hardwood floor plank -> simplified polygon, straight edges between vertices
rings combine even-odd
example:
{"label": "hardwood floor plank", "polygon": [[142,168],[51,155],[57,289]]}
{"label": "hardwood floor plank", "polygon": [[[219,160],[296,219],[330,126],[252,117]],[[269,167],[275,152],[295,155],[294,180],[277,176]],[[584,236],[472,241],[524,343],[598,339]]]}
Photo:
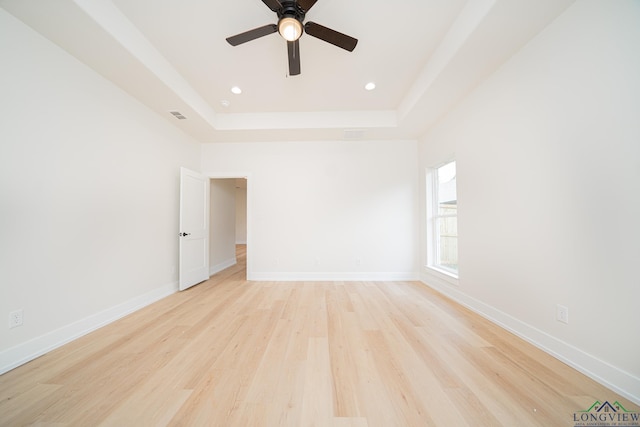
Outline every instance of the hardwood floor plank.
{"label": "hardwood floor plank", "polygon": [[338,417],[333,417],[331,426],[336,427],[368,427],[369,425],[366,418],[360,418]]}
{"label": "hardwood floor plank", "polygon": [[305,386],[303,391],[302,414],[300,425],[309,426],[315,426],[319,427],[329,425],[334,416],[332,391],[333,389],[331,373],[328,337],[309,337],[308,344],[308,350],[306,368]]}
{"label": "hardwood floor plank", "polygon": [[367,307],[365,301],[367,297],[359,292],[359,288],[364,288],[364,285],[360,282],[356,282],[347,286],[347,292],[350,300],[351,306],[358,319],[359,324],[362,330],[375,330],[379,329],[378,324],[366,307]]}
{"label": "hardwood floor plank", "polygon": [[156,380],[142,387],[133,394],[115,410],[97,425],[104,427],[110,426],[117,427],[132,425],[140,426],[145,425],[152,425],[163,426],[168,425],[177,412],[184,404],[191,395],[191,391],[187,390],[166,390]]}
{"label": "hardwood floor plank", "polygon": [[302,417],[304,390],[306,384],[307,362],[302,362],[288,363],[283,371],[276,384],[283,384],[283,387],[278,386],[274,388],[274,395],[273,406],[270,408],[269,415],[264,426],[289,426],[294,427],[300,425],[300,421]]}
{"label": "hardwood floor plank", "polygon": [[357,364],[352,343],[356,342],[355,336],[358,332],[357,318],[352,311],[342,311],[344,300],[340,301],[338,296],[332,293],[327,296],[327,305],[329,324],[328,340],[332,383],[334,388],[333,393],[334,400],[333,404],[335,416],[351,418],[359,417],[361,413],[359,409],[357,395],[357,371],[352,368]]}
{"label": "hardwood floor plank", "polygon": [[59,390],[63,386],[46,384],[34,384],[27,390],[13,397],[3,399],[0,405],[0,425],[12,426],[19,425],[26,425],[34,422],[38,420],[40,414],[56,402]]}

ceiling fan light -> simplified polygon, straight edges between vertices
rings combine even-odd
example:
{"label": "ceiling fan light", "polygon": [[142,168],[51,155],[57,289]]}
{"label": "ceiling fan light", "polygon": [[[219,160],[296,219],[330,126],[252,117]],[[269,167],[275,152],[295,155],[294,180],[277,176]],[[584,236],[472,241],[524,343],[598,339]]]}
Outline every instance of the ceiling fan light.
{"label": "ceiling fan light", "polygon": [[282,17],[278,23],[278,30],[280,34],[285,40],[290,41],[294,41],[299,39],[302,34],[303,29],[302,24],[298,19],[291,17]]}

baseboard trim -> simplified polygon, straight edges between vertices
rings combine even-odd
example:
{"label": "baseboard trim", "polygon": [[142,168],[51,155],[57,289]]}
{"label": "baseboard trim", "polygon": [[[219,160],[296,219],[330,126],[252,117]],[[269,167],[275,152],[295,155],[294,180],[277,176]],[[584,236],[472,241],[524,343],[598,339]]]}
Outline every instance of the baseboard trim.
{"label": "baseboard trim", "polygon": [[172,294],[178,291],[178,283],[174,282],[125,302],[82,319],[0,352],[0,375],[41,356],[57,348],[119,319]]}
{"label": "baseboard trim", "polygon": [[257,272],[253,272],[247,280],[258,281],[416,281],[420,279],[418,273],[396,272]]}
{"label": "baseboard trim", "polygon": [[421,276],[421,282],[427,286],[448,297],[499,326],[507,330],[570,366],[608,388],[625,397],[636,404],[640,405],[640,378],[620,369],[542,331],[516,318],[470,296],[436,276],[424,272]]}
{"label": "baseboard trim", "polygon": [[210,266],[209,273],[210,276],[215,274],[223,270],[236,264],[237,264],[237,260],[236,257],[233,257],[217,264],[213,266]]}

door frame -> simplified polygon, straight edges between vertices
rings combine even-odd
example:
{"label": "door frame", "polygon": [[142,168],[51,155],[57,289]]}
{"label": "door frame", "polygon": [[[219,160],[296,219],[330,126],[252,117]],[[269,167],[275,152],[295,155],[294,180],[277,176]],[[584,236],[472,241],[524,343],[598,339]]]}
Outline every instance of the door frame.
{"label": "door frame", "polygon": [[247,236],[246,241],[247,250],[246,257],[246,261],[247,265],[246,270],[246,280],[253,280],[253,274],[252,249],[252,226],[251,228],[252,220],[252,202],[253,198],[252,194],[253,188],[251,176],[250,172],[241,171],[223,172],[206,172],[200,172],[210,179],[246,179],[247,183],[246,200],[247,209],[246,216],[246,232]]}

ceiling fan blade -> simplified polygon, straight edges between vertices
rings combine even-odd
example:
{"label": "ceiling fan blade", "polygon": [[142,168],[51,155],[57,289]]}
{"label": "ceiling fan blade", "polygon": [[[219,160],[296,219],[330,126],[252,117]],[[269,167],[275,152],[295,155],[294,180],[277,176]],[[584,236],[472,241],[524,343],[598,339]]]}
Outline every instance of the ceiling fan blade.
{"label": "ceiling fan blade", "polygon": [[229,44],[236,46],[270,34],[277,32],[277,25],[273,24],[269,24],[264,26],[257,28],[226,38]]}
{"label": "ceiling fan blade", "polygon": [[298,0],[298,4],[302,10],[306,13],[307,12],[313,7],[317,0]]}
{"label": "ceiling fan blade", "polygon": [[279,0],[262,0],[264,4],[266,4],[271,10],[275,12],[279,10],[282,6]]}
{"label": "ceiling fan blade", "polygon": [[287,41],[288,50],[289,70],[289,75],[293,76],[295,75],[299,75],[301,71],[300,63],[300,59],[299,40],[294,41]]}
{"label": "ceiling fan blade", "polygon": [[348,51],[353,51],[358,43],[358,40],[354,38],[321,25],[313,22],[307,22],[305,25],[305,32],[310,35],[332,44]]}

